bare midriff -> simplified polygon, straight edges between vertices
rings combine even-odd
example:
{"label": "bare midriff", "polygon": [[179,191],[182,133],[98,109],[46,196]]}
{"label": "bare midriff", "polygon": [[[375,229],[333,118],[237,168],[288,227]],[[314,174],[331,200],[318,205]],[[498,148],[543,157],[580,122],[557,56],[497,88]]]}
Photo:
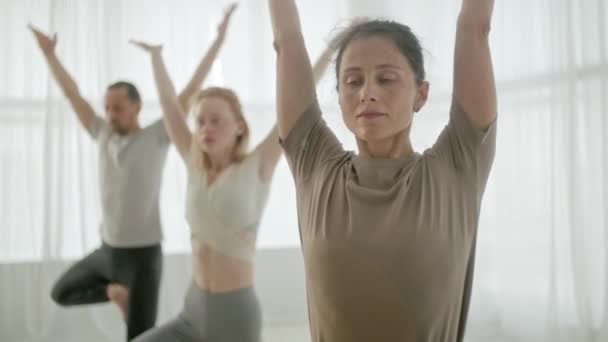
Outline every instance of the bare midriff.
{"label": "bare midriff", "polygon": [[215,293],[228,292],[243,288],[250,287],[253,285],[254,267],[252,262],[222,254],[203,242],[193,239],[191,240],[193,257],[192,261],[193,271],[193,277],[198,287]]}

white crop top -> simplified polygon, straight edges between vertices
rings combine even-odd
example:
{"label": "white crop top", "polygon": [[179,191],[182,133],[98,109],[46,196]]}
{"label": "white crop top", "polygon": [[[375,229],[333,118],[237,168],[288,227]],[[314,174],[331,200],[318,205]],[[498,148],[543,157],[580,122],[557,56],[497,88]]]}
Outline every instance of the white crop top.
{"label": "white crop top", "polygon": [[235,163],[224,170],[212,184],[208,187],[206,169],[197,166],[191,157],[188,166],[188,177],[186,207],[186,218],[190,227],[192,238],[204,243],[221,253],[234,257],[250,261],[255,253],[258,228],[268,197],[271,181],[263,182],[260,178],[260,157],[258,152],[253,152],[239,163]]}

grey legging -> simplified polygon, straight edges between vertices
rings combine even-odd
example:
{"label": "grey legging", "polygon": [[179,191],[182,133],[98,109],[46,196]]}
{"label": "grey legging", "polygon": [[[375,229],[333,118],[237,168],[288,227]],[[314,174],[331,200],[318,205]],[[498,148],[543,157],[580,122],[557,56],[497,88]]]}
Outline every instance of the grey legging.
{"label": "grey legging", "polygon": [[261,342],[261,309],[253,288],[246,288],[224,293],[212,293],[199,287],[193,282],[186,296],[183,310],[178,317],[159,327],[148,331],[137,338],[134,342]]}

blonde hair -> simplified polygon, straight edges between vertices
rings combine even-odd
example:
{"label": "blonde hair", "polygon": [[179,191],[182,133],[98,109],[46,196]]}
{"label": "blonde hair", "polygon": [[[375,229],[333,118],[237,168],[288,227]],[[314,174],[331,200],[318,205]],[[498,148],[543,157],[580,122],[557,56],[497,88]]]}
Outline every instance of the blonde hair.
{"label": "blonde hair", "polygon": [[[232,154],[232,158],[233,162],[241,162],[247,155],[250,131],[244,116],[241,103],[238,97],[234,91],[228,88],[218,87],[210,87],[200,91],[192,97],[191,102],[192,113],[195,114],[202,100],[206,98],[220,98],[228,103],[235,118],[243,123],[244,127],[244,132],[238,136]],[[192,139],[191,150],[193,161],[200,167],[206,170],[211,166],[209,157],[207,153],[203,151],[197,139]]]}

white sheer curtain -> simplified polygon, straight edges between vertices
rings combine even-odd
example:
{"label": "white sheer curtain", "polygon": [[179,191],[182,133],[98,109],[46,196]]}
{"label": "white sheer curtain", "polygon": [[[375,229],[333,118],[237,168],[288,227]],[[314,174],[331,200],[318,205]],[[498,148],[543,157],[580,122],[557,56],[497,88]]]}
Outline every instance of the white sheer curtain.
{"label": "white sheer curtain", "polygon": [[[608,120],[608,4],[603,0],[497,0],[491,38],[499,96],[499,130],[496,160],[484,200],[477,249],[476,278],[468,330],[468,341],[608,341],[608,223],[605,216],[608,208],[608,156],[607,146]],[[59,34],[58,55],[79,84],[82,92],[100,112],[104,87],[115,79],[130,79],[139,86],[145,101],[141,122],[147,123],[161,115],[147,56],[127,44],[129,37],[163,43],[166,61],[177,87],[182,86],[214,36],[215,28],[227,1],[163,0],[3,0],[0,4],[0,150],[0,216],[3,220],[0,242],[0,341],[48,340],[54,336],[71,336],[74,341],[122,337],[116,312],[109,306],[72,310],[58,309],[47,296],[53,280],[68,264],[98,245],[99,206],[95,146],[86,136],[49,75],[41,55],[25,26],[28,22]],[[450,99],[454,29],[460,1],[426,0],[308,0],[299,2],[308,47],[313,59],[322,49],[336,23],[355,15],[391,17],[409,25],[418,33],[426,50],[426,64],[432,90],[429,103],[414,121],[413,142],[419,151],[432,144],[445,122]],[[274,120],[274,56],[266,0],[245,0],[236,14],[225,46],[207,84],[231,85],[242,97],[256,143],[266,134]],[[284,161],[280,164],[260,235],[259,289],[265,303],[277,313],[298,306],[305,318],[293,183]],[[188,230],[183,218],[184,170],[172,150],[166,166],[162,194],[166,260],[159,323],[179,311],[189,275]],[[327,120],[349,149],[356,146],[341,121],[334,90],[335,78],[331,69],[318,89]],[[287,247],[287,256],[277,264],[272,248]]]}

